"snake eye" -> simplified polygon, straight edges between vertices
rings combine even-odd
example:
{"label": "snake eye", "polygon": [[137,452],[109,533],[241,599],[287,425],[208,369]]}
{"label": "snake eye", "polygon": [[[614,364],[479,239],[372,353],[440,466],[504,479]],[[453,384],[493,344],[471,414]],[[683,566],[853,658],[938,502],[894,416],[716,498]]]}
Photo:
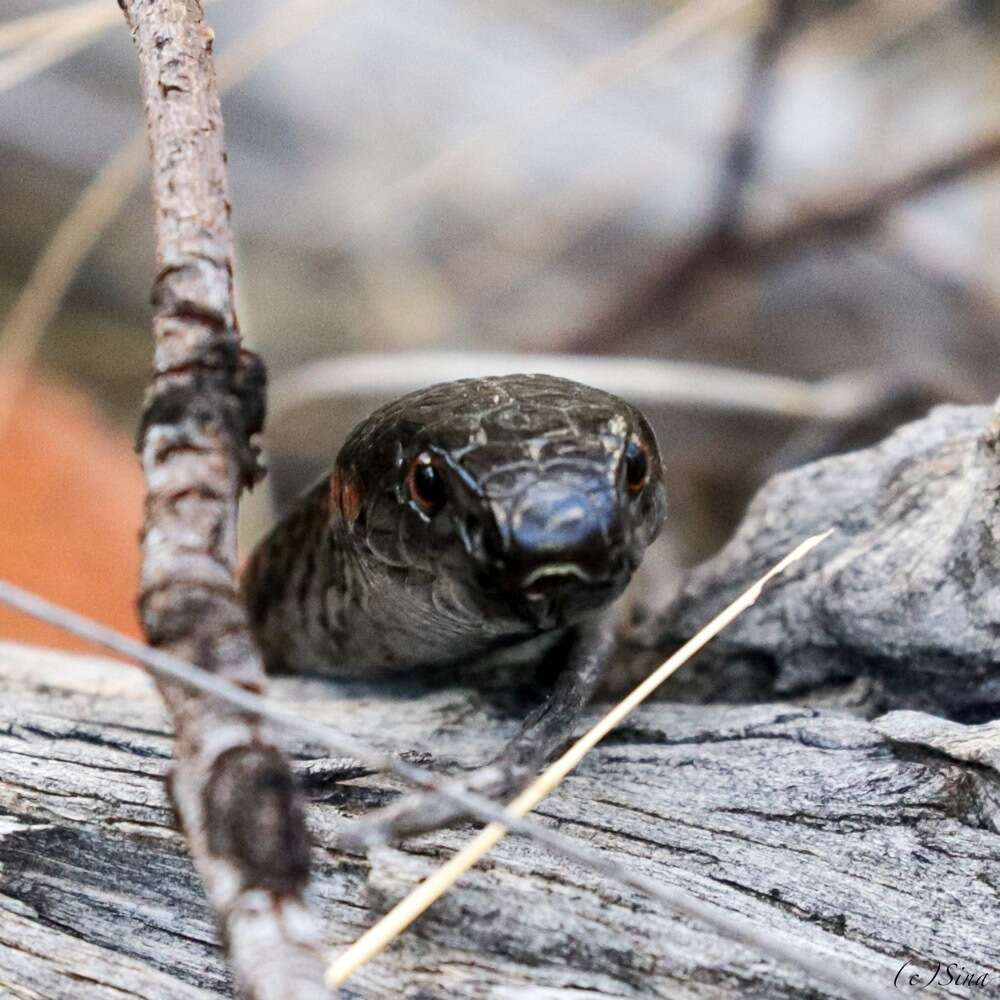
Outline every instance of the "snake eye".
{"label": "snake eye", "polygon": [[443,507],[447,499],[446,485],[443,476],[435,464],[431,454],[425,452],[418,455],[411,464],[407,474],[406,481],[409,496],[422,512],[428,516],[435,516]]}
{"label": "snake eye", "polygon": [[642,491],[648,480],[648,456],[646,447],[637,438],[631,438],[625,447],[624,456],[625,482],[629,493],[635,495]]}

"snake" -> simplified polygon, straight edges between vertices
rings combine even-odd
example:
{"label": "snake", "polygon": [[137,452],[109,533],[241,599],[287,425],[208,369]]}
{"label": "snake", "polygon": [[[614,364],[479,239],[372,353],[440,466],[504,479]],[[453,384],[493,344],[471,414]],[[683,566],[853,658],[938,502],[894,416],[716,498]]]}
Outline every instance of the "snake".
{"label": "snake", "polygon": [[250,555],[241,582],[249,618],[269,671],[369,678],[471,661],[499,650],[525,646],[540,636],[559,636],[600,614],[621,595],[667,515],[662,458],[651,425],[636,407],[610,393],[569,380],[534,373],[452,381],[417,390],[377,409],[348,435],[330,472],[305,491]]}

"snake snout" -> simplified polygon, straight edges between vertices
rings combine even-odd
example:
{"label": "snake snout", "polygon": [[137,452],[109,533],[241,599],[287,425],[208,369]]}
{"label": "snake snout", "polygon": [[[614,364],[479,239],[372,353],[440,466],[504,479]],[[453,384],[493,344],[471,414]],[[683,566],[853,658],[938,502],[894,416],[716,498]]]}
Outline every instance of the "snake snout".
{"label": "snake snout", "polygon": [[587,494],[573,488],[556,484],[536,484],[534,488],[522,495],[514,505],[510,517],[506,560],[508,572],[523,586],[530,586],[536,579],[559,574],[586,580],[598,579],[608,574],[607,545],[610,526],[606,512],[595,505]]}
{"label": "snake snout", "polygon": [[498,583],[522,609],[524,615],[547,628],[607,602],[627,579],[629,567],[621,542],[620,518],[611,499],[571,484],[536,482],[507,506],[499,520],[505,528],[494,537],[489,553]]}

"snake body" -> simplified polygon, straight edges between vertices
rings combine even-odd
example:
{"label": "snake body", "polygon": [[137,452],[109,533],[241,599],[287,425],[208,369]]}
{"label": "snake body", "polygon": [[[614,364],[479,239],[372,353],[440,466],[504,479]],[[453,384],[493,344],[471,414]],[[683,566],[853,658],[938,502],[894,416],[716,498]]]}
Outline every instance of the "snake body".
{"label": "snake body", "polygon": [[662,524],[666,506],[660,457],[652,430],[639,411],[617,397],[579,383],[541,375],[518,375],[444,383],[411,393],[377,410],[353,430],[337,457],[334,469],[304,494],[251,555],[242,581],[250,618],[271,670],[362,676],[462,661],[547,633],[558,633],[595,615],[619,595]]}

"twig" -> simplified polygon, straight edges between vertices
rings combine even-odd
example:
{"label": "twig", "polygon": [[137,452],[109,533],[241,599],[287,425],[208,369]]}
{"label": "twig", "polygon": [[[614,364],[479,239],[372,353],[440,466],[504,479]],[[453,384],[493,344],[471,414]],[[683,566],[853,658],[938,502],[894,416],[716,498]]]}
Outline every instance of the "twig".
{"label": "twig", "polygon": [[681,308],[688,294],[703,284],[703,279],[727,268],[755,268],[785,258],[820,240],[846,235],[860,236],[879,225],[889,212],[914,199],[944,186],[1000,166],[1000,130],[994,130],[965,146],[921,166],[910,173],[877,186],[868,192],[844,197],[834,203],[801,211],[793,220],[767,232],[719,240],[706,252],[701,243],[687,253],[672,254],[615,306],[583,330],[568,334],[562,341],[566,349],[577,351],[602,351],[620,344],[622,338],[652,322],[661,322]]}
{"label": "twig", "polygon": [[[147,138],[141,128],[108,159],[51,236],[0,327],[0,368],[5,374],[4,391],[0,393],[0,436],[42,341],[81,265],[148,171]],[[319,17],[334,10],[334,0],[291,0],[226,48],[217,62],[218,83],[221,94],[233,88],[255,71],[264,59],[306,32]],[[100,7],[106,7],[106,0],[100,0]]]}
{"label": "twig", "polygon": [[791,34],[801,0],[771,0],[768,16],[754,39],[742,103],[724,153],[715,201],[714,215],[706,242],[711,244],[726,239],[728,234],[737,232],[741,222],[745,190],[756,172],[760,155],[760,136],[771,106],[775,64]]}
{"label": "twig", "polygon": [[834,235],[864,231],[879,223],[888,212],[923,195],[959,180],[967,179],[1000,166],[1000,125],[968,144],[920,166],[908,174],[876,186],[871,191],[852,197],[845,197],[836,203],[802,212],[788,224],[758,236],[749,238],[739,246],[733,246],[724,256],[724,262],[735,265],[744,259],[756,263],[784,256],[799,249],[804,244]]}
{"label": "twig", "polygon": [[[805,540],[700,630],[569,748],[506,807],[510,813],[522,818],[551,793],[599,742],[670,676],[724,629],[728,624],[756,602],[768,582],[829,537],[832,530]],[[338,987],[348,980],[358,969],[386,947],[506,835],[508,829],[499,821],[487,827],[445,865],[417,887],[346,951],[335,960],[327,973],[330,987]]]}
{"label": "twig", "polygon": [[379,217],[385,212],[414,204],[456,184],[456,179],[470,163],[478,160],[495,166],[514,145],[514,140],[541,128],[605,89],[656,64],[709,30],[753,6],[754,0],[699,0],[674,4],[669,12],[657,20],[637,38],[572,70],[553,87],[544,91],[528,105],[524,111],[509,121],[485,125],[462,138],[388,186],[358,212],[355,226],[363,230],[370,219]]}
{"label": "twig", "polygon": [[[733,241],[740,227],[745,191],[756,170],[760,154],[760,134],[770,108],[776,62],[790,36],[795,23],[799,0],[770,0],[768,15],[754,38],[742,101],[721,157],[717,187],[710,216],[702,234],[688,249],[668,262],[654,292],[657,302],[673,302],[678,290],[683,288]],[[619,327],[623,321],[634,325],[643,314],[646,304],[640,296],[638,301],[625,301],[617,320]],[[599,349],[592,341],[594,337],[605,337],[599,324],[592,331],[573,337],[567,346],[585,351]]]}
{"label": "twig", "polygon": [[[213,37],[197,0],[121,1],[137,50],[151,156],[158,275],[153,288],[154,373],[138,436],[147,489],[139,611],[149,642],[196,661],[214,673],[257,691],[265,684],[263,665],[235,588],[237,503],[241,490],[261,475],[250,440],[262,428],[264,372],[260,361],[242,349],[233,300],[233,248],[221,112],[212,57]],[[322,940],[319,925],[306,898],[310,868],[307,832],[290,767],[265,722],[166,681],[159,688],[172,714],[177,736],[169,791],[218,920],[239,991],[254,1000],[324,997],[319,960]]]}
{"label": "twig", "polygon": [[301,406],[331,400],[380,397],[387,399],[438,381],[528,372],[546,373],[594,385],[643,405],[676,405],[822,421],[839,421],[855,417],[877,397],[871,380],[856,374],[814,383],[781,376],[709,365],[652,358],[592,357],[580,355],[474,352],[405,352],[345,355],[306,364],[276,379],[270,393],[271,426]]}
{"label": "twig", "polygon": [[0,394],[0,436],[6,426],[43,337],[82,262],[95,245],[111,220],[138,185],[148,169],[147,143],[143,133],[139,132],[120,148],[103,166],[52,235],[0,327],[0,367],[5,373],[5,391]]}
{"label": "twig", "polygon": [[[715,928],[722,934],[861,997],[876,996],[867,985],[840,968],[789,947],[767,931],[684,892],[645,877],[573,840],[506,810],[499,805],[466,790],[460,782],[448,781],[398,758],[386,754],[332,728],[283,711],[266,700],[163,651],[152,648],[0,580],[0,602],[66,630],[148,667],[150,671],[196,689],[273,722],[336,754],[346,754],[377,770],[390,770],[417,786],[453,799],[471,813],[532,840],[606,878],[632,886],[675,910]],[[664,670],[676,670],[686,649],[688,657],[698,650],[691,648],[699,639],[702,645],[725,626],[724,617],[735,617],[735,604],[721,614],[641,686],[642,697],[665,678]],[[805,547],[817,544],[826,536],[817,536],[800,546],[737,601],[755,600],[765,582],[786,567],[793,558],[802,558]]]}
{"label": "twig", "polygon": [[89,2],[68,5],[0,22],[0,52],[14,49],[27,44],[36,38],[68,22],[74,22],[81,17],[101,14],[107,18],[109,26],[117,16],[112,6],[108,14],[108,5],[102,0],[89,0]]}

